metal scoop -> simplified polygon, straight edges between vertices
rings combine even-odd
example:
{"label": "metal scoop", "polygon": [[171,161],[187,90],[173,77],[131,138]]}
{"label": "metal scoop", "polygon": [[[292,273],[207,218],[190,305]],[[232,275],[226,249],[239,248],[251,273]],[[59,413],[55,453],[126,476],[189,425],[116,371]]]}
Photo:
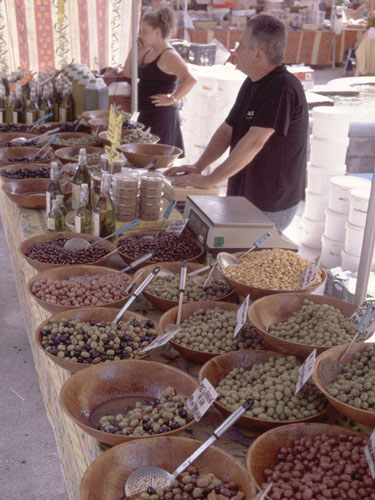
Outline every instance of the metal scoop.
{"label": "metal scoop", "polygon": [[[43,156],[47,153],[47,151],[49,147],[59,136],[59,134],[56,134],[45,144],[30,157],[29,158],[30,162],[31,161],[39,155]],[[43,150],[46,153],[43,155]]]}
{"label": "metal scoop", "polygon": [[187,269],[187,265],[186,261],[183,261],[181,265],[180,273],[179,294],[179,300],[177,314],[176,324],[166,324],[164,329],[166,333],[174,329],[180,325],[181,321],[181,317],[183,301],[185,289],[186,277]]}
{"label": "metal scoop", "polygon": [[147,240],[151,241],[157,238],[159,235],[165,222],[169,217],[177,202],[177,200],[176,199],[172,199],[164,212],[162,220],[159,226],[155,235],[148,235],[144,236],[144,239]]}
{"label": "metal scoop", "polygon": [[252,251],[257,248],[266,240],[271,237],[271,233],[267,232],[254,242],[252,247],[244,253],[238,258],[226,252],[222,252],[218,253],[217,257],[217,261],[220,268],[223,269],[227,268],[228,266],[241,264],[243,258]]}
{"label": "metal scoop", "polygon": [[[18,137],[13,139],[9,142],[14,143],[21,143],[25,145],[32,142],[36,140],[36,138],[31,138],[33,139],[22,137]],[[40,123],[45,120],[53,116],[53,113],[48,113],[48,114],[40,118],[34,122],[29,130],[30,130],[30,132]],[[39,138],[40,139],[41,135]]]}
{"label": "metal scoop", "polygon": [[147,490],[148,487],[156,488],[158,487],[167,488],[174,479],[180,474],[197,458],[232,426],[243,414],[253,406],[254,400],[249,398],[212,433],[214,434],[200,446],[172,473],[161,468],[152,466],[144,467],[132,473],[128,478],[125,485],[125,495],[129,497],[136,494]]}
{"label": "metal scoop", "polygon": [[102,238],[99,240],[94,242],[90,242],[82,238],[76,237],[78,238],[73,238],[64,243],[64,248],[70,250],[75,250],[75,251],[88,249],[91,246],[93,246],[116,235],[118,236],[122,234],[128,230],[134,228],[140,224],[140,219],[135,219],[127,224],[119,228],[113,233],[106,237]]}

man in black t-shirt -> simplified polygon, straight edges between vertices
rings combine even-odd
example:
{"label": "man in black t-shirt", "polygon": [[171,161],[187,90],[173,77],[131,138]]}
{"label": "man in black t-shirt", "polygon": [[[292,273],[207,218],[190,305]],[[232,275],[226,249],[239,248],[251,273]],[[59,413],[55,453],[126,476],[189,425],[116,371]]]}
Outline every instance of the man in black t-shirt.
{"label": "man in black t-shirt", "polygon": [[[284,25],[276,19],[268,15],[257,15],[249,21],[236,51],[237,67],[248,76],[241,87],[234,105],[226,120],[216,131],[204,152],[195,165],[169,169],[165,174],[170,175],[181,173],[187,174],[175,180],[174,185],[184,187],[191,186],[201,188],[207,188],[228,179],[227,195],[244,196],[274,220],[277,228],[281,231],[289,224],[296,212],[298,203],[302,199],[305,180],[305,175],[308,123],[308,110],[304,91],[298,79],[288,71],[282,63],[286,44],[286,33]],[[229,157],[208,175],[201,175],[202,171],[220,157],[230,147]]]}

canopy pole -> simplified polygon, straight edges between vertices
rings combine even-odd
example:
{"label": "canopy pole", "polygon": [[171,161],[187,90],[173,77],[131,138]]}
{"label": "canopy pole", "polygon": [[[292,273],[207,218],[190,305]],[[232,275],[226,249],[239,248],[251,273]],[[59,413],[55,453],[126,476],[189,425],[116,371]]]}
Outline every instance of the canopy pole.
{"label": "canopy pole", "polygon": [[132,52],[131,63],[132,67],[131,78],[131,113],[138,111],[138,46],[137,42],[138,34],[138,0],[132,0],[132,18],[131,22],[132,30]]}

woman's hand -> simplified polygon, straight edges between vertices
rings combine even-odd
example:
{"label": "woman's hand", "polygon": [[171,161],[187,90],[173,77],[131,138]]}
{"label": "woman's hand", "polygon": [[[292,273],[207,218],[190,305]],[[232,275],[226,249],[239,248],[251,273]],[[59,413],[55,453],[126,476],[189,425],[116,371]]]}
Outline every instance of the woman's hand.
{"label": "woman's hand", "polygon": [[170,94],[157,94],[150,97],[153,105],[157,107],[164,106],[170,106],[176,103],[177,102],[175,98]]}
{"label": "woman's hand", "polygon": [[176,167],[172,167],[165,171],[164,175],[172,177],[178,175],[176,174],[181,174],[181,176],[194,173],[199,173],[195,165],[182,165],[184,166]]}
{"label": "woman's hand", "polygon": [[189,174],[176,179],[172,183],[172,185],[178,187],[191,187],[203,189],[207,189],[213,187],[214,185],[209,175],[193,174]]}

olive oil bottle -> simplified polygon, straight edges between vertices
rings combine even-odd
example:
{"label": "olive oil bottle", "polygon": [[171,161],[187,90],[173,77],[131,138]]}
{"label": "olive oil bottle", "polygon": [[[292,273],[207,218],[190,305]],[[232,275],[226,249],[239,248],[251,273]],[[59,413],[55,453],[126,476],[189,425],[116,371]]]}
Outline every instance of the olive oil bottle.
{"label": "olive oil bottle", "polygon": [[112,200],[110,196],[111,174],[103,171],[102,175],[100,193],[99,197],[93,212],[93,227],[95,236],[104,237],[108,236],[114,232],[116,228],[115,211]]}
{"label": "olive oil bottle", "polygon": [[89,192],[88,185],[84,182],[81,186],[81,190],[80,192],[81,196],[80,201],[80,205],[77,212],[75,216],[75,229],[77,233],[81,233],[92,234],[92,212],[91,208],[89,204]]}
{"label": "olive oil bottle", "polygon": [[38,118],[39,109],[37,105],[36,98],[36,91],[33,87],[30,92],[30,98],[26,105],[26,123],[29,125],[33,124]]}
{"label": "olive oil bottle", "polygon": [[52,208],[52,202],[58,195],[62,195],[62,190],[58,179],[59,175],[59,167],[57,162],[51,162],[50,175],[50,182],[47,188],[46,195],[46,213],[47,217]]}
{"label": "olive oil bottle", "polygon": [[78,166],[76,172],[72,181],[72,209],[75,210],[79,208],[81,199],[81,186],[85,183],[88,187],[89,192],[91,188],[91,180],[86,161],[86,148],[81,148],[79,152],[79,157]]}
{"label": "olive oil bottle", "polygon": [[57,198],[52,201],[52,208],[47,217],[47,226],[49,232],[61,232],[65,230],[65,217],[60,206],[60,202]]}
{"label": "olive oil bottle", "polygon": [[56,197],[57,201],[58,199],[60,209],[64,216],[65,218],[66,214],[67,216],[68,210],[65,204],[64,199],[64,195],[62,194],[57,194]]}

